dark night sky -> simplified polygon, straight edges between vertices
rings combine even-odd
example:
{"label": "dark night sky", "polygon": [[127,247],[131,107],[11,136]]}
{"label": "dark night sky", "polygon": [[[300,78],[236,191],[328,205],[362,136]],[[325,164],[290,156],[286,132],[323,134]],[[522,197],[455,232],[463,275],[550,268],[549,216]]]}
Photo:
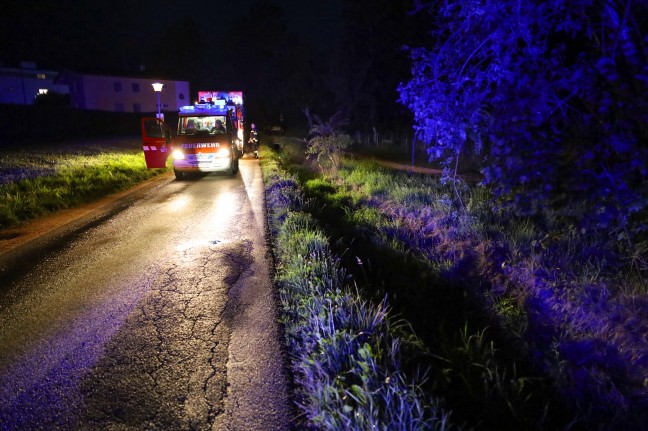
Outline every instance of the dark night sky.
{"label": "dark night sky", "polygon": [[[212,40],[218,42],[222,40],[224,32],[245,15],[257,0],[239,0],[232,2],[213,0],[195,0],[190,2],[173,0],[103,1],[63,0],[5,0],[0,17],[0,62],[8,66],[16,65],[21,60],[35,61],[39,66],[52,68],[105,66],[108,61],[117,69],[121,67],[136,67],[135,63],[145,63],[148,51],[157,47],[156,42],[164,34],[164,30],[185,20],[192,19],[201,24],[201,29]],[[304,43],[323,48],[337,33],[335,25],[339,18],[341,0],[336,1],[308,2],[297,0],[273,0],[272,3],[282,8],[286,20],[288,33],[297,35]]]}
{"label": "dark night sky", "polygon": [[35,62],[38,68],[53,70],[71,69],[81,72],[131,76],[142,75],[160,79],[186,80],[191,83],[190,91],[208,88],[240,89],[246,93],[246,106],[260,116],[276,116],[276,111],[303,121],[303,107],[329,115],[343,108],[355,122],[376,122],[380,109],[392,118],[397,98],[396,85],[410,72],[402,46],[411,43],[412,26],[405,12],[410,4],[409,0],[325,0],[313,2],[301,0],[195,0],[191,1],[169,0],[106,1],[86,0],[4,0],[0,16],[0,64],[14,68],[22,61]]}

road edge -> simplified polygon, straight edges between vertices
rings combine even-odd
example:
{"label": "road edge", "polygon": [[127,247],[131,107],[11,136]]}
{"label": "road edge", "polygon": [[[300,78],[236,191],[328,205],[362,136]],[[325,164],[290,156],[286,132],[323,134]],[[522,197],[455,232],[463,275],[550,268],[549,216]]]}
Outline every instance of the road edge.
{"label": "road edge", "polygon": [[58,211],[23,223],[18,226],[0,231],[0,276],[4,275],[13,265],[29,259],[31,254],[44,248],[49,248],[51,244],[82,231],[123,210],[142,195],[173,180],[173,176],[170,172],[151,178],[125,190],[109,195],[91,203],[68,209]]}

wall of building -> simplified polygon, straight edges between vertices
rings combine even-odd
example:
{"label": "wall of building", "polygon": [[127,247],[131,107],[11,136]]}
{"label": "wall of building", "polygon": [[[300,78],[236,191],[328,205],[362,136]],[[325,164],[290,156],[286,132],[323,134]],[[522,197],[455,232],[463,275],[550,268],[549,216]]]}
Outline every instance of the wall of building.
{"label": "wall of building", "polygon": [[56,71],[37,69],[34,63],[24,61],[19,68],[0,67],[0,104],[33,105],[39,93],[54,92],[65,95],[69,94],[71,107],[79,109],[115,112],[134,112],[153,113],[158,111],[158,94],[153,90],[152,82],[160,82],[165,84],[160,95],[160,112],[177,112],[180,107],[192,103],[189,91],[189,81],[157,80],[149,78],[85,74],[72,71]]}
{"label": "wall of building", "polygon": [[0,67],[0,103],[9,104],[33,105],[38,95],[47,92],[55,92],[61,94],[68,94],[69,90],[67,85],[54,84],[54,81],[58,74],[58,71],[37,69],[35,64],[30,62],[23,62],[20,67],[15,68],[5,67]]}
{"label": "wall of building", "polygon": [[[87,75],[82,75],[79,80],[75,80],[76,88],[71,88],[71,98],[73,106],[83,109],[122,112],[157,112],[158,94],[153,90],[152,83],[157,81],[151,79],[124,77]],[[179,81],[159,80],[165,85],[160,95],[160,111],[176,111],[190,99],[188,82]]]}

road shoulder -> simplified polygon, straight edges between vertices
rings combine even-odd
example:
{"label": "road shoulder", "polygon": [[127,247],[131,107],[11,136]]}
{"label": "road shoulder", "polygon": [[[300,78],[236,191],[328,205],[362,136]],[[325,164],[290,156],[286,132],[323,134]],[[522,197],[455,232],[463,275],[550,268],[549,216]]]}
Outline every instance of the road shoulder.
{"label": "road shoulder", "polygon": [[165,184],[173,179],[173,175],[169,172],[159,176],[154,177],[128,189],[105,197],[94,202],[77,207],[63,210],[23,223],[16,227],[0,230],[0,272],[6,260],[10,260],[17,254],[21,254],[30,249],[37,248],[45,241],[64,235],[82,227],[91,222],[119,210],[127,202],[152,188]]}

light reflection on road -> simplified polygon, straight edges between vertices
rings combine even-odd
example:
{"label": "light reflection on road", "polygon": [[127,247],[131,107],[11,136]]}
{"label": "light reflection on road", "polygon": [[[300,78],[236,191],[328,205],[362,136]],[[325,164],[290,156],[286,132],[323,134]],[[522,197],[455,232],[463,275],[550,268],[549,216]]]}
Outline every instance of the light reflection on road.
{"label": "light reflection on road", "polygon": [[176,195],[170,203],[169,207],[169,211],[174,212],[178,212],[183,210],[189,205],[191,200],[191,196],[186,194],[182,194],[180,195]]}
{"label": "light reflection on road", "polygon": [[214,201],[213,210],[214,208],[212,215],[216,218],[215,222],[227,224],[233,221],[233,218],[240,209],[237,204],[237,200],[240,199],[234,192],[226,191],[218,195]]}

